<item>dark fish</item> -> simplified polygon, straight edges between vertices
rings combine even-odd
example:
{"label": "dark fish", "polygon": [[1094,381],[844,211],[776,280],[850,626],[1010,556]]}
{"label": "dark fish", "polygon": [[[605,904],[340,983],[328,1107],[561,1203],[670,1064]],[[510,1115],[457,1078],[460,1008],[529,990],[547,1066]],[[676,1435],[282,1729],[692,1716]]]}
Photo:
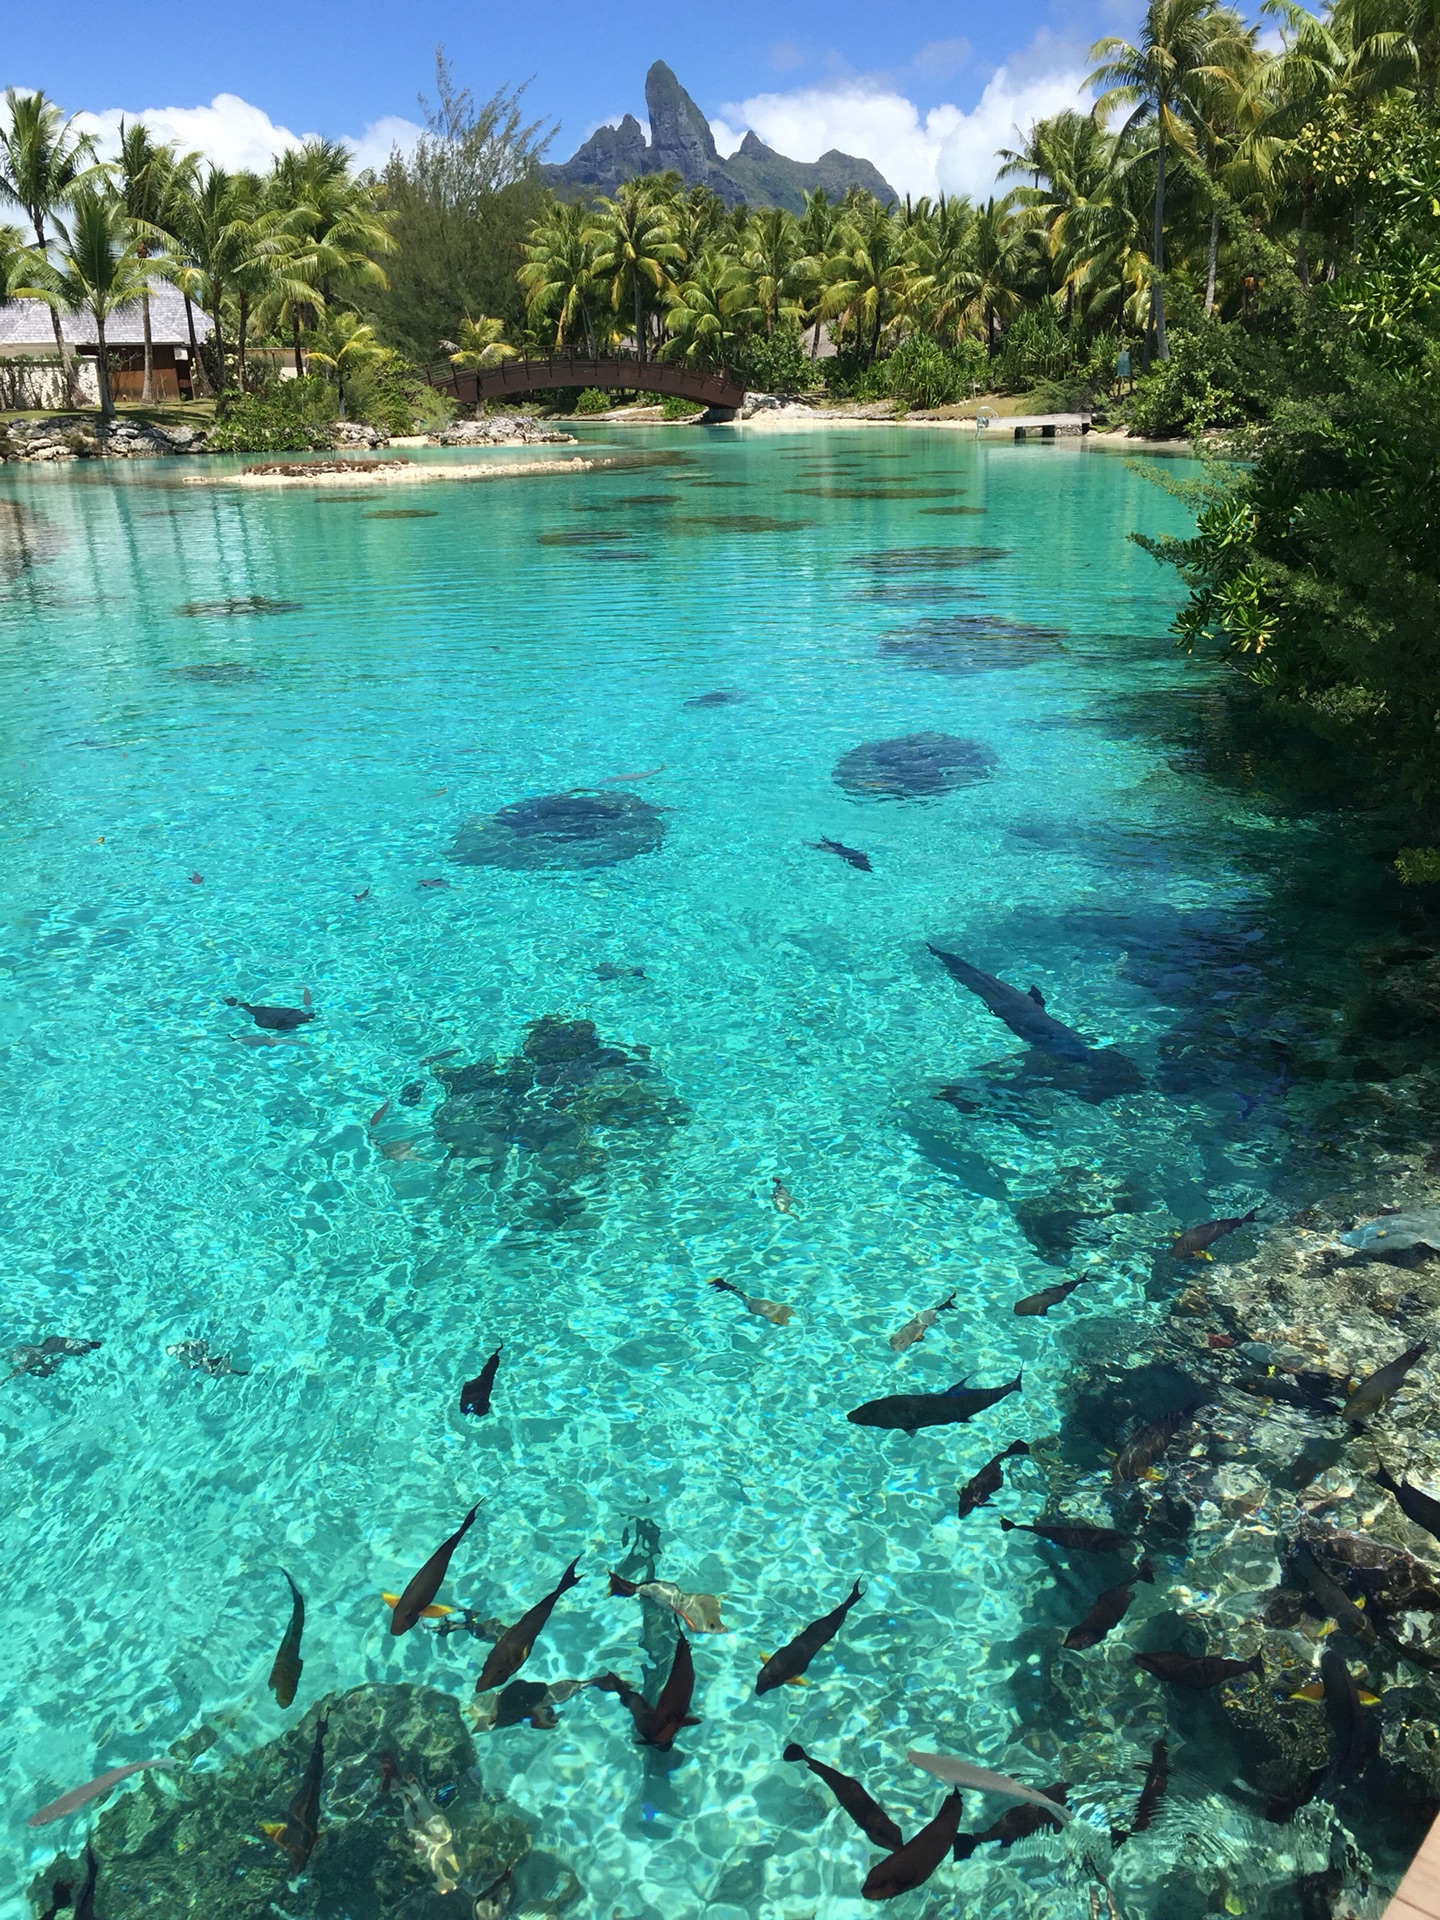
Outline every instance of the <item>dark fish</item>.
{"label": "dark fish", "polygon": [[839,841],[828,837],[822,837],[821,841],[814,843],[807,843],[812,849],[831,852],[855,869],[868,873],[873,872],[870,857],[862,851],[851,848]]}
{"label": "dark fish", "polygon": [[948,972],[980,999],[986,1007],[1028,1045],[1067,1059],[1082,1061],[1090,1059],[1097,1050],[1077,1032],[1059,1022],[1046,1012],[1043,998],[1033,985],[1026,993],[977,968],[960,957],[928,943],[928,949],[942,964]]}
{"label": "dark fish", "polygon": [[783,1759],[790,1762],[800,1761],[830,1789],[837,1803],[873,1844],[889,1851],[899,1850],[904,1844],[903,1832],[857,1781],[814,1759],[797,1743],[789,1743],[783,1750]]}
{"label": "dark fish", "polygon": [[190,883],[199,885],[204,883],[204,876],[197,872],[192,872],[189,878]]}
{"label": "dark fish", "polygon": [[422,1065],[431,1065],[456,1056],[464,1050],[458,1046],[445,1049],[427,1056],[421,1061]]}
{"label": "dark fish", "polygon": [[324,1773],[323,1739],[328,1729],[328,1720],[322,1718],[317,1721],[313,1748],[301,1785],[291,1802],[284,1823],[262,1823],[262,1830],[289,1855],[293,1869],[297,1874],[304,1869],[318,1838],[321,1791]]}
{"label": "dark fish", "polygon": [[1193,1691],[1203,1691],[1236,1679],[1248,1672],[1263,1678],[1263,1666],[1260,1653],[1245,1661],[1219,1656],[1196,1657],[1173,1651],[1135,1654],[1133,1662],[1161,1681]]}
{"label": "dark fish", "polygon": [[390,1103],[387,1099],[372,1114],[368,1122],[368,1129],[373,1131],[382,1121],[389,1109]]}
{"label": "dark fish", "polygon": [[961,1796],[957,1789],[948,1794],[938,1814],[908,1842],[876,1863],[867,1876],[861,1891],[864,1898],[870,1900],[887,1900],[919,1887],[927,1881],[941,1862],[951,1853],[957,1835],[961,1810]]}
{"label": "dark fish", "polygon": [[1151,1759],[1144,1771],[1145,1776],[1132,1825],[1128,1828],[1111,1829],[1112,1846],[1117,1847],[1128,1837],[1149,1827],[1161,1801],[1168,1789],[1169,1779],[1168,1749],[1165,1740],[1159,1739],[1153,1744]]}
{"label": "dark fish", "polygon": [[490,1413],[493,1387],[503,1348],[502,1344],[485,1362],[478,1376],[463,1385],[460,1397],[460,1413],[482,1418]]}
{"label": "dark fish", "polygon": [[363,890],[353,895],[353,899],[358,903],[368,898],[371,890],[368,884]]}
{"label": "dark fish", "polygon": [[1321,1795],[1329,1797],[1341,1786],[1358,1778],[1374,1753],[1373,1724],[1370,1713],[1362,1705],[1357,1684],[1344,1660],[1332,1649],[1322,1652],[1320,1664],[1324,1690],[1324,1703],[1332,1738],[1332,1756],[1330,1765],[1318,1790]]}
{"label": "dark fish", "polygon": [[826,1615],[812,1623],[765,1661],[756,1683],[756,1694],[763,1694],[802,1675],[821,1648],[838,1634],[848,1613],[863,1595],[857,1579],[848,1598]]}
{"label": "dark fish", "polygon": [[1024,1530],[1068,1550],[1102,1554],[1121,1552],[1134,1544],[1133,1538],[1121,1531],[1081,1522],[1067,1522],[1063,1520],[1017,1523],[1002,1517],[999,1523],[1003,1532]]}
{"label": "dark fish", "polygon": [[[1061,1830],[1063,1824],[1059,1817],[1035,1805],[1023,1803],[1010,1808],[983,1832],[957,1835],[952,1856],[958,1861],[968,1859],[981,1844],[996,1843],[1003,1849],[1046,1828]],[[1042,1790],[1047,1798],[1063,1805],[1068,1797],[1069,1783],[1062,1781],[1051,1785]]]}
{"label": "dark fish", "polygon": [[86,1866],[85,1878],[74,1898],[73,1920],[95,1920],[95,1893],[98,1876],[98,1861],[91,1840],[87,1835],[84,1855]]}
{"label": "dark fish", "polygon": [[1383,1410],[1387,1401],[1403,1384],[1408,1373],[1428,1350],[1429,1342],[1422,1340],[1393,1361],[1382,1367],[1358,1385],[1341,1410],[1342,1417],[1358,1426]]}
{"label": "dark fish", "polygon": [[425,1092],[425,1084],[423,1080],[415,1080],[402,1087],[399,1094],[399,1103],[403,1106],[411,1107],[417,1105],[423,1100]]}
{"label": "dark fish", "polygon": [[98,1349],[102,1343],[94,1340],[81,1340],[60,1336],[47,1336],[37,1345],[23,1346],[12,1351],[10,1357],[12,1371],[4,1377],[6,1382],[23,1374],[47,1378],[56,1371],[63,1359],[84,1354]]}
{"label": "dark fish", "polygon": [[391,1635],[402,1635],[412,1627],[432,1602],[446,1576],[451,1557],[473,1523],[479,1510],[478,1505],[470,1510],[457,1530],[437,1549],[405,1587],[393,1610],[390,1626]]}
{"label": "dark fish", "polygon": [[1134,1599],[1133,1586],[1118,1585],[1107,1589],[1100,1594],[1083,1620],[1067,1632],[1062,1645],[1072,1650],[1084,1650],[1099,1644],[1124,1617]]}
{"label": "dark fish", "polygon": [[1440,1502],[1404,1481],[1397,1483],[1385,1468],[1379,1467],[1373,1477],[1378,1484],[1394,1496],[1402,1512],[1413,1522],[1440,1541]]}
{"label": "dark fish", "polygon": [[558,1599],[580,1582],[576,1573],[578,1558],[566,1568],[555,1588],[528,1610],[517,1623],[506,1631],[491,1650],[477,1679],[475,1692],[484,1692],[501,1686],[513,1676],[527,1660]]}
{"label": "dark fish", "polygon": [[1012,1307],[1016,1316],[1043,1316],[1054,1306],[1059,1304],[1084,1283],[1087,1275],[1062,1283],[1057,1283],[1019,1301]]}
{"label": "dark fish", "polygon": [[943,1392],[890,1395],[864,1404],[848,1413],[847,1418],[853,1424],[912,1432],[928,1427],[967,1422],[977,1414],[1013,1393],[1022,1392],[1022,1375],[1018,1373],[1013,1381],[994,1388],[972,1390],[962,1380]]}
{"label": "dark fish", "polygon": [[771,1202],[776,1211],[787,1214],[795,1214],[793,1196],[778,1176],[773,1176]]}
{"label": "dark fish", "polygon": [[994,1456],[958,1493],[958,1517],[963,1518],[979,1507],[987,1504],[992,1495],[1003,1487],[1003,1461],[1012,1457],[1028,1455],[1030,1450],[1027,1443],[1017,1440],[1006,1449]]}
{"label": "dark fish", "polygon": [[450,884],[445,878],[423,878],[417,883],[419,888],[423,890],[431,890],[448,888]]}
{"label": "dark fish", "polygon": [[51,1884],[51,1903],[40,1917],[40,1920],[59,1920],[60,1915],[71,1910],[74,1905],[75,1888],[73,1883],[56,1879]]}
{"label": "dark fish", "polygon": [[516,1680],[502,1689],[497,1697],[493,1727],[498,1730],[528,1721],[536,1730],[551,1730],[559,1723],[553,1709],[552,1687],[547,1683]]}
{"label": "dark fish", "polygon": [[645,978],[645,968],[638,966],[628,966],[602,960],[593,970],[596,977],[601,980],[608,981],[624,978]]}
{"label": "dark fish", "polygon": [[1375,1626],[1319,1563],[1306,1543],[1298,1538],[1292,1546],[1291,1561],[1315,1600],[1340,1628],[1366,1644],[1373,1645],[1378,1637]]}
{"label": "dark fish", "polygon": [[250,1013],[257,1027],[272,1031],[290,1031],[317,1018],[309,1002],[308,989],[301,1009],[282,1006],[254,1005],[242,1002],[233,997],[225,997],[224,1004]]}
{"label": "dark fish", "polygon": [[660,1751],[669,1751],[682,1728],[700,1724],[699,1717],[689,1713],[694,1687],[693,1660],[688,1642],[682,1633],[678,1635],[671,1671],[653,1708],[638,1690],[616,1675],[608,1672],[597,1677],[593,1684],[601,1690],[616,1693],[631,1714],[640,1741]]}
{"label": "dark fish", "polygon": [[303,1597],[289,1574],[281,1568],[292,1595],[292,1611],[290,1621],[274,1660],[268,1682],[281,1708],[288,1708],[294,1700],[303,1667],[300,1650],[305,1614]]}
{"label": "dark fish", "polygon": [[1198,1395],[1178,1409],[1136,1428],[1114,1462],[1113,1473],[1117,1481],[1130,1481],[1143,1477],[1156,1460],[1161,1457],[1180,1430],[1190,1422],[1201,1403]]}
{"label": "dark fish", "polygon": [[1170,1252],[1172,1258],[1199,1257],[1215,1242],[1256,1219],[1256,1209],[1252,1208],[1242,1216],[1228,1217],[1207,1221],[1182,1231],[1173,1242]]}
{"label": "dark fish", "polygon": [[741,702],[746,697],[742,691],[731,689],[717,689],[702,695],[693,697],[683,702],[683,706],[688,709],[707,709]]}

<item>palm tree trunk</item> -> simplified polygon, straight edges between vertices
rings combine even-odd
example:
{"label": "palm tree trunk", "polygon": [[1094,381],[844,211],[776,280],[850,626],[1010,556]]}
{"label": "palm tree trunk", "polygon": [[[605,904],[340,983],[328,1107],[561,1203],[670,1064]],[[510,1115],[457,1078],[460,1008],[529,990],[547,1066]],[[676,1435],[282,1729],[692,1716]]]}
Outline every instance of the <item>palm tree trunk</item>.
{"label": "palm tree trunk", "polygon": [[1214,310],[1216,292],[1220,222],[1220,213],[1218,206],[1212,210],[1208,254],[1207,277],[1204,312],[1208,319]]}
{"label": "palm tree trunk", "polygon": [[[61,364],[63,385],[66,404],[73,407],[77,402],[73,357],[64,338],[61,320],[58,310],[51,307],[52,329]],[[43,258],[46,251],[46,238],[42,220],[37,213],[34,217],[37,248]]]}
{"label": "palm tree trunk", "polygon": [[237,349],[237,374],[239,387],[242,394],[246,391],[247,384],[246,373],[246,337],[248,318],[248,293],[242,289],[239,298]]}
{"label": "palm tree trunk", "polygon": [[97,329],[97,370],[101,416],[103,420],[110,420],[115,413],[110,384],[104,314],[96,308],[94,315]]}
{"label": "palm tree trunk", "polygon": [[1156,357],[1162,362],[1168,360],[1169,354],[1165,323],[1163,282],[1164,265],[1163,254],[1163,231],[1165,180],[1165,143],[1163,120],[1158,129],[1157,170],[1152,256],[1151,311]]}
{"label": "palm tree trunk", "polygon": [[813,363],[817,358],[822,321],[818,313],[813,328],[810,356]]}
{"label": "palm tree trunk", "polygon": [[1310,279],[1307,249],[1307,235],[1313,204],[1313,179],[1307,178],[1303,191],[1301,213],[1298,232],[1296,263],[1297,275],[1303,292],[1308,293],[1310,289]]}
{"label": "palm tree trunk", "polygon": [[209,384],[201,357],[195,328],[193,306],[189,293],[183,295],[190,352],[192,398],[207,398]]}
{"label": "palm tree trunk", "polygon": [[213,286],[214,307],[211,315],[216,371],[216,387],[217,395],[226,389],[227,377],[222,326],[221,286],[217,283]]}
{"label": "palm tree trunk", "polygon": [[153,345],[149,294],[148,288],[142,296],[143,374],[141,403],[150,404],[153,400]]}
{"label": "palm tree trunk", "polygon": [[635,324],[636,347],[638,356],[643,365],[645,358],[645,348],[643,318],[643,295],[640,281],[637,273],[634,290]]}

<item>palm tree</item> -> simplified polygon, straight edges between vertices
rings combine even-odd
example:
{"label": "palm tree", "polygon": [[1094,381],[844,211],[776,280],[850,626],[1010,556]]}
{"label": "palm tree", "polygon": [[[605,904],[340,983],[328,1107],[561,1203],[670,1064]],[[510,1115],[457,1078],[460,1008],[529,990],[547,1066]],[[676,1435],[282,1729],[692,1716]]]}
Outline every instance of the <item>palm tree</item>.
{"label": "palm tree", "polygon": [[1226,59],[1233,59],[1233,14],[1216,7],[1215,0],[1148,0],[1137,46],[1115,36],[1100,40],[1091,49],[1090,58],[1099,62],[1085,84],[1105,88],[1094,110],[1102,118],[1117,105],[1132,109],[1118,136],[1123,141],[1133,129],[1154,123],[1155,188],[1147,353],[1152,339],[1156,356],[1163,361],[1169,358],[1164,302],[1164,228],[1167,154],[1172,147],[1187,157],[1195,157],[1194,102],[1197,86],[1224,73]]}
{"label": "palm tree", "polygon": [[954,343],[970,304],[973,282],[970,266],[976,213],[967,198],[942,196],[932,207],[925,201],[926,219],[912,226],[911,250],[916,276],[914,285],[917,304],[931,327]]}
{"label": "palm tree", "polygon": [[741,335],[753,328],[763,317],[754,299],[753,280],[744,265],[718,246],[706,252],[672,294],[666,320],[675,344],[689,363],[723,368],[732,362],[732,350]]}
{"label": "palm tree", "polygon": [[50,286],[42,295],[54,312],[87,310],[95,322],[97,337],[97,370],[102,418],[109,419],[115,412],[109,377],[106,322],[117,309],[138,301],[148,283],[147,270],[120,197],[87,186],[72,191],[68,218],[55,221],[59,241],[58,256],[48,275]]}
{"label": "palm tree", "polygon": [[805,195],[805,211],[799,221],[799,233],[803,254],[796,271],[804,293],[804,324],[811,329],[811,360],[817,357],[826,301],[830,288],[829,263],[834,252],[837,211],[822,188]]}
{"label": "palm tree", "polygon": [[548,206],[532,228],[524,249],[525,259],[517,275],[525,294],[527,311],[536,318],[555,316],[554,347],[562,347],[578,328],[593,359],[597,353],[592,313],[595,289],[592,249],[587,234],[591,217],[588,209],[580,203],[555,202]]}
{"label": "palm tree", "polygon": [[[342,142],[313,139],[278,156],[266,185],[266,207],[276,216],[267,249],[288,287],[276,305],[280,318],[289,321],[297,375],[303,372],[300,330],[331,302],[338,289],[363,286],[382,292],[389,284],[376,256],[395,251],[390,215],[378,207],[376,186],[351,174],[351,152]],[[311,287],[315,298],[306,300],[301,289]]]}
{"label": "palm tree", "polygon": [[601,197],[585,233],[593,251],[593,272],[598,283],[608,283],[609,300],[617,315],[632,311],[637,355],[643,362],[647,356],[647,314],[651,298],[657,302],[673,289],[673,269],[682,263],[682,253],[673,226],[673,194],[663,175],[658,181],[644,178],[623,183],[613,198]]}
{"label": "palm tree", "polygon": [[[74,131],[74,124],[41,92],[25,94],[12,87],[5,94],[4,126],[0,133],[0,195],[23,208],[33,227],[36,249],[44,256],[48,242],[47,226],[80,189],[96,184],[103,177],[90,136]],[[64,339],[59,311],[52,307],[52,324],[69,405],[75,400],[73,356]]]}
{"label": "palm tree", "polygon": [[[145,261],[156,248],[170,244],[163,220],[172,203],[175,153],[172,145],[156,142],[142,122],[125,123],[122,118],[119,131],[119,153],[110,168],[135,235],[137,255]],[[142,403],[153,401],[153,348],[149,282],[141,299],[143,347]]]}
{"label": "palm tree", "polygon": [[793,321],[799,311],[798,290],[800,271],[805,255],[800,225],[793,214],[780,207],[756,211],[749,219],[741,245],[738,261],[749,279],[755,305],[759,308],[767,340],[773,336],[777,322],[784,318]]}
{"label": "palm tree", "polygon": [[967,314],[983,321],[988,352],[992,358],[998,350],[998,326],[1014,317],[1022,305],[1018,284],[1024,269],[1029,235],[1024,220],[1017,216],[1013,199],[1008,195],[997,201],[993,196],[974,215],[968,251],[968,274],[960,276],[959,285],[968,287]]}
{"label": "palm tree", "polygon": [[861,344],[867,366],[874,363],[885,329],[903,316],[915,275],[901,226],[877,200],[869,196],[851,205],[837,227],[835,251],[829,264],[831,282],[823,304],[822,318],[840,316]]}
{"label": "palm tree", "polygon": [[308,340],[306,349],[310,363],[333,369],[336,377],[341,415],[346,411],[346,374],[388,356],[388,350],[380,343],[372,326],[352,311],[338,310],[326,314],[322,329]]}
{"label": "palm tree", "polygon": [[518,350],[503,340],[505,320],[482,315],[477,320],[466,315],[459,329],[459,338],[449,356],[452,363],[461,370],[476,370],[497,365],[516,357]]}

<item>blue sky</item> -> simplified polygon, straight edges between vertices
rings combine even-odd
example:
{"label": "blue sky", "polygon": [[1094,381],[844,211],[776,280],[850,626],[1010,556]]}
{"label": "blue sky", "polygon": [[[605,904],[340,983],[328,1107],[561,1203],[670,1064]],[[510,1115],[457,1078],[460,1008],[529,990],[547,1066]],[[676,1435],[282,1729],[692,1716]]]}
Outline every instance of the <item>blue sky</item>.
{"label": "blue sky", "polygon": [[228,164],[262,164],[262,151],[313,131],[352,139],[366,159],[378,159],[418,118],[416,96],[430,87],[435,46],[443,40],[457,77],[479,94],[528,78],[534,114],[561,123],[552,157],[565,157],[595,125],[629,110],[644,118],[643,75],[652,59],[665,58],[718,127],[722,150],[752,127],[773,146],[807,160],[833,144],[873,159],[901,191],[982,190],[993,170],[992,149],[1030,119],[1076,97],[1089,42],[1103,32],[1128,31],[1139,8],[1132,0],[1024,0],[943,8],[917,0],[893,0],[885,7],[838,0],[823,8],[778,6],[771,0],[735,0],[726,8],[596,9],[568,4],[473,11],[427,1],[402,8],[387,0],[309,0],[303,8],[276,0],[249,0],[241,11],[133,0],[121,15],[83,0],[56,32],[56,16],[40,8],[13,8],[4,37],[4,85],[41,86],[69,110],[141,114]]}

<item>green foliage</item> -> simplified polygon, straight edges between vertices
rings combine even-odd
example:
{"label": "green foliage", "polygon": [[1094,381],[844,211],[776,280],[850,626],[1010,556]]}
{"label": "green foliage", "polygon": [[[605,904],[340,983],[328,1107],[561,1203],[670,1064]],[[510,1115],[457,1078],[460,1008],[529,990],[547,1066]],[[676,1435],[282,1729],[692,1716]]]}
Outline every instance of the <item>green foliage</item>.
{"label": "green foliage", "polygon": [[587,388],[580,391],[574,402],[573,410],[576,414],[585,415],[596,414],[609,411],[616,402],[618,397],[599,389]]}
{"label": "green foliage", "polygon": [[345,412],[350,419],[367,424],[390,436],[439,431],[454,419],[455,401],[443,393],[434,390],[406,358],[392,349],[374,349],[342,371]]}
{"label": "green foliage", "polygon": [[983,346],[977,341],[963,342],[959,348],[947,350],[927,334],[913,333],[894,353],[876,366],[871,384],[876,390],[875,397],[893,398],[912,408],[927,409],[945,406],[970,396],[977,383],[983,387],[988,381],[988,366]]}
{"label": "green foliage", "polygon": [[1440,848],[1435,847],[1401,848],[1395,858],[1394,865],[1403,883],[1408,885],[1431,884],[1440,883]]}
{"label": "green foliage", "polygon": [[1236,427],[1263,416],[1274,393],[1274,377],[1263,342],[1256,341],[1241,327],[1196,318],[1190,325],[1178,326],[1170,333],[1170,358],[1138,378],[1127,409],[1132,430],[1145,437],[1197,436],[1208,429]]}
{"label": "green foliage", "polygon": [[682,396],[670,395],[664,398],[662,406],[662,417],[667,421],[689,420],[704,410],[703,406]]}
{"label": "green foliage", "polygon": [[1043,381],[1059,381],[1085,353],[1084,339],[1063,329],[1052,303],[1042,303],[1019,315],[1004,332],[992,376],[994,387],[1005,392],[1028,392]]}
{"label": "green foliage", "polygon": [[276,381],[252,393],[227,393],[219,400],[208,442],[215,451],[236,453],[301,451],[327,446],[338,409],[336,389],[319,374],[300,379]]}
{"label": "green foliage", "polygon": [[815,384],[814,368],[795,322],[781,320],[768,339],[761,333],[752,333],[745,340],[732,368],[748,390],[779,394],[804,393]]}
{"label": "green foliage", "polygon": [[517,275],[527,234],[548,199],[535,170],[549,137],[539,125],[524,121],[520,91],[503,91],[477,106],[469,92],[455,85],[443,60],[437,60],[437,104],[427,112],[427,130],[409,158],[393,155],[382,176],[382,202],[389,215],[397,252],[387,266],[388,286],[365,296],[381,337],[423,364],[441,357],[443,340],[454,337],[465,313],[499,316],[519,334],[526,310]]}

